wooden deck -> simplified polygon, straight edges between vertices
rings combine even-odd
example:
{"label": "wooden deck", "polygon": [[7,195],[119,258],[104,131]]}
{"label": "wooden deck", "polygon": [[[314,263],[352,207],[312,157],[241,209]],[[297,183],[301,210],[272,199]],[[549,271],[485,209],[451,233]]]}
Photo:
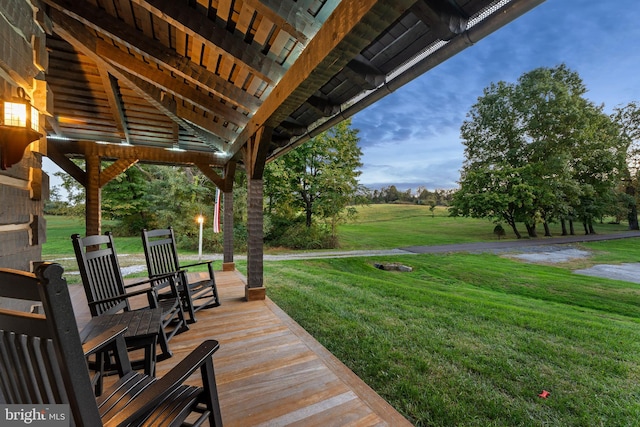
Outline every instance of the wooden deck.
{"label": "wooden deck", "polygon": [[[169,344],[175,356],[157,364],[157,374],[161,376],[204,340],[212,338],[220,341],[220,350],[213,355],[224,426],[248,427],[253,426],[411,426],[409,422],[312,337],[270,300],[248,302],[244,300],[245,278],[237,272],[215,272],[222,306],[198,312],[197,323],[190,325],[190,330],[175,337]],[[80,328],[89,316],[82,286],[71,286],[71,293]]]}

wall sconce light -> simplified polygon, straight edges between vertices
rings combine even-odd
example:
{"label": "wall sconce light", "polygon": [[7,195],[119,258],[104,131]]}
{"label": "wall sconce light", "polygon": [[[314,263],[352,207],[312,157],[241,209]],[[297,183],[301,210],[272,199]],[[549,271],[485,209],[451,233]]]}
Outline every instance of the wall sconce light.
{"label": "wall sconce light", "polygon": [[38,132],[39,128],[39,113],[37,109],[31,105],[30,101],[22,88],[18,88],[18,97],[14,97],[10,100],[2,100],[0,103],[0,169],[5,170],[21,160],[27,146],[32,142],[42,137],[42,134]]}

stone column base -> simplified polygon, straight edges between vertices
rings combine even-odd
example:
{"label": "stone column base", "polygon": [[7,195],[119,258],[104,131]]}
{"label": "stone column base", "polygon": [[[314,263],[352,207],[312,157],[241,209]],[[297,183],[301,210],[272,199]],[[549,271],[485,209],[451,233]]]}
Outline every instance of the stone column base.
{"label": "stone column base", "polygon": [[255,287],[251,288],[247,286],[245,288],[245,297],[247,301],[250,301],[265,300],[266,296],[266,288],[264,287]]}
{"label": "stone column base", "polygon": [[235,262],[223,262],[222,267],[222,271],[235,271]]}

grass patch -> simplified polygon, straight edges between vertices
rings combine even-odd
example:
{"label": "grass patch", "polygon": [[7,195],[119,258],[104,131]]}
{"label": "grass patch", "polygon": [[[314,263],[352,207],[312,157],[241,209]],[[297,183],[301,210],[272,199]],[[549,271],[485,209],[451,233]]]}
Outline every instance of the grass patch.
{"label": "grass patch", "polygon": [[[640,285],[575,275],[563,268],[530,265],[492,255],[445,254],[393,258],[415,268],[412,273],[386,272],[373,268],[374,259],[361,258],[279,262],[265,264],[268,295],[307,330],[416,425],[444,426],[633,425],[640,415],[640,392],[638,363],[640,359]],[[552,393],[547,400],[536,396],[544,389]]]}
{"label": "grass patch", "polygon": [[[354,221],[340,226],[338,232],[341,249],[349,250],[368,249],[389,249],[401,247],[421,245],[434,245],[497,240],[497,236],[493,234],[494,224],[488,220],[471,218],[449,217],[447,208],[437,207],[433,217],[427,205],[409,205],[377,204],[358,207],[358,216]],[[598,233],[603,234],[627,230],[627,224],[604,224],[595,224],[595,228]],[[506,234],[501,240],[514,240],[515,236],[510,228],[503,223]],[[554,236],[561,236],[560,224],[551,224],[551,231]],[[519,230],[526,237],[525,226],[520,223]],[[581,224],[576,224],[576,233],[581,233]],[[538,231],[540,238],[544,234],[541,225]]]}

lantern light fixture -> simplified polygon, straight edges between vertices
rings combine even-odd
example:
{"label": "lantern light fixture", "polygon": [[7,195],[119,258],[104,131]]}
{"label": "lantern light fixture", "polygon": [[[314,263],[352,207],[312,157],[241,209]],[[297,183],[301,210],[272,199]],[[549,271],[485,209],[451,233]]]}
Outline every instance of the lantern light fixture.
{"label": "lantern light fixture", "polygon": [[13,97],[9,100],[0,100],[0,169],[5,170],[21,160],[23,156],[25,148],[32,142],[42,137],[42,135],[39,131],[39,112],[36,108],[32,106],[29,99],[26,95],[24,89],[18,88],[18,97]]}

